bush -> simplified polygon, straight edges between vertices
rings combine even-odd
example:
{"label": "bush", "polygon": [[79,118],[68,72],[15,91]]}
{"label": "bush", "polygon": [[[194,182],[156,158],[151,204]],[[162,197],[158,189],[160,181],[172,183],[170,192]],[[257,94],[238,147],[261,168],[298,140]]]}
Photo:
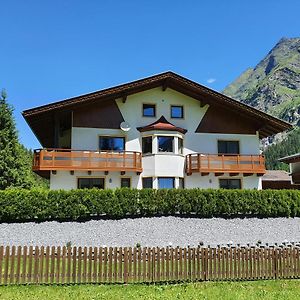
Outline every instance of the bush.
{"label": "bush", "polygon": [[100,216],[104,216],[108,218],[122,218],[130,216],[179,215],[194,215],[207,218],[216,217],[249,216],[272,217],[291,217],[300,216],[300,191],[294,190],[266,190],[262,191],[252,190],[211,190],[191,189],[181,190],[177,189],[161,190],[145,189],[141,190],[124,188],[113,190],[81,190],[63,191],[12,189],[0,191],[0,222],[9,222],[29,220],[70,220],[85,219]]}

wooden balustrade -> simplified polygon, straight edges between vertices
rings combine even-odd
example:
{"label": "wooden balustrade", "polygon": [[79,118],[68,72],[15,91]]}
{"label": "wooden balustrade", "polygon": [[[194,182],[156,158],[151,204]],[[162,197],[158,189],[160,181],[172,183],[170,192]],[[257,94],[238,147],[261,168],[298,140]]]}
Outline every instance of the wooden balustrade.
{"label": "wooden balustrade", "polygon": [[256,174],[263,174],[266,172],[265,167],[265,160],[263,155],[239,155],[235,154],[231,155],[225,154],[206,154],[197,153],[193,154],[186,155],[186,174],[190,175],[195,172],[206,173],[226,173],[224,172],[235,174],[239,173]]}
{"label": "wooden balustrade", "polygon": [[59,149],[39,149],[34,151],[33,166],[33,171],[65,170],[75,171],[76,170],[99,171],[129,171],[142,172],[142,156],[140,152],[126,151],[95,151],[81,150]]}

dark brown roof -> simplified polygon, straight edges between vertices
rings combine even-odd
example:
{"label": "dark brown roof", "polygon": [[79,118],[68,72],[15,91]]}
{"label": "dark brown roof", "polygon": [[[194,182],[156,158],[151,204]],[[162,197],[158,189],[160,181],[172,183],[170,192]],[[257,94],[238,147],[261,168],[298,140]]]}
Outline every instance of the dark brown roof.
{"label": "dark brown roof", "polygon": [[[274,117],[217,92],[172,72],[166,72],[160,74],[110,88],[68,99],[26,110],[22,113],[27,122],[43,145],[46,138],[40,136],[44,134],[41,125],[43,123],[49,125],[53,122],[54,116],[57,112],[66,111],[71,111],[75,108],[79,108],[82,106],[91,104],[96,102],[99,103],[114,100],[120,98],[126,99],[127,96],[133,94],[153,88],[161,86],[163,90],[170,88],[198,100],[203,104],[216,105],[225,109],[234,111],[245,116],[245,120],[250,119],[256,122],[260,137],[266,137],[292,128],[291,125]],[[47,128],[48,135],[53,131],[52,128]]]}
{"label": "dark brown roof", "polygon": [[141,132],[144,132],[154,130],[160,130],[171,131],[175,131],[180,132],[184,134],[188,131],[187,130],[176,126],[166,120],[164,116],[161,116],[158,120],[148,125],[142,127],[138,127],[137,130]]}
{"label": "dark brown roof", "polygon": [[298,153],[288,156],[278,159],[278,161],[286,163],[300,162],[300,153]]}

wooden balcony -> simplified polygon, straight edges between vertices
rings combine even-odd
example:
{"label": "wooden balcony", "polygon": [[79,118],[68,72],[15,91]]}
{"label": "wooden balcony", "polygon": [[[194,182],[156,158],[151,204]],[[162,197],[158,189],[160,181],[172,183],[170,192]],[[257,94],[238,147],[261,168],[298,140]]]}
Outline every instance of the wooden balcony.
{"label": "wooden balcony", "polygon": [[263,155],[248,155],[208,154],[204,154],[196,153],[194,154],[190,154],[186,156],[186,171],[187,175],[191,175],[191,174],[196,172],[205,175],[212,172],[217,176],[223,175],[224,173],[228,173],[231,175],[235,175],[241,173],[247,175],[257,174],[262,175],[266,172],[265,167],[265,160]]}
{"label": "wooden balcony", "polygon": [[33,167],[33,171],[40,173],[47,171],[67,170],[72,171],[118,171],[123,172],[127,171],[142,172],[142,156],[140,152],[125,151],[119,152],[78,150],[62,149],[39,149],[34,151]]}

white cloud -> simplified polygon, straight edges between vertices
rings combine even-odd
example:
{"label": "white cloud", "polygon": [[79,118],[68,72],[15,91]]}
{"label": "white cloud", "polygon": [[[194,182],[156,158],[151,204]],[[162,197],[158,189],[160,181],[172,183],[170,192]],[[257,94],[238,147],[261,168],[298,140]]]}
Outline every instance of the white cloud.
{"label": "white cloud", "polygon": [[214,78],[210,78],[207,80],[207,84],[208,82],[210,84],[215,82],[217,80]]}

